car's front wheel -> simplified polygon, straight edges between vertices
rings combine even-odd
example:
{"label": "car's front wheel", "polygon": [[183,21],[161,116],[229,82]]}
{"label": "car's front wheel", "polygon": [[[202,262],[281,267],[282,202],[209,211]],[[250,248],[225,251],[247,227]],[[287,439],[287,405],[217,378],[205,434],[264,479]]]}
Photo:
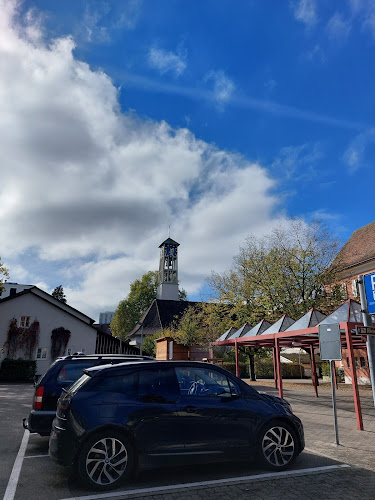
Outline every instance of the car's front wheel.
{"label": "car's front wheel", "polygon": [[115,430],[109,430],[94,435],[84,443],[78,457],[78,468],[79,476],[86,485],[97,490],[109,490],[118,486],[124,482],[129,476],[131,472],[134,460],[133,449],[129,441],[122,433]]}
{"label": "car's front wheel", "polygon": [[292,429],[288,424],[280,421],[273,421],[264,426],[260,434],[260,438],[258,442],[258,456],[262,465],[269,469],[276,470],[284,470],[293,462],[297,454],[297,443],[294,431]]}

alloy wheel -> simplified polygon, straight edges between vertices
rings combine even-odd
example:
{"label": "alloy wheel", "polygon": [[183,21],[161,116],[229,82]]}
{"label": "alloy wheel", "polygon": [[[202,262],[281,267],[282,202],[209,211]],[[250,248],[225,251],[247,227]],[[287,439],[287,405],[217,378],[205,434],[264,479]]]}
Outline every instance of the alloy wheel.
{"label": "alloy wheel", "polygon": [[264,456],[268,463],[275,467],[284,467],[293,459],[295,451],[295,444],[293,436],[285,427],[276,426],[268,429],[263,438],[262,445],[262,451]]}
{"label": "alloy wheel", "polygon": [[98,441],[91,447],[86,456],[86,471],[89,478],[96,484],[101,486],[105,485],[109,485],[119,480],[119,479],[124,473],[126,469],[128,461],[128,454],[125,445],[118,439],[111,437],[107,437]]}

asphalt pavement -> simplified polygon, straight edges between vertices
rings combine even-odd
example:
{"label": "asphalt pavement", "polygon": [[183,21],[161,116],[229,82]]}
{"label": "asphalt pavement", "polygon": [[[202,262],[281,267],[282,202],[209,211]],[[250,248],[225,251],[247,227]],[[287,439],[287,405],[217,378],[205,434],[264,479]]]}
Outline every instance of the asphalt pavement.
{"label": "asphalt pavement", "polygon": [[[49,439],[34,435],[29,435],[24,458],[19,468],[19,476],[14,487],[14,495],[5,499],[28,500],[44,498],[51,500],[81,500],[111,498],[126,499],[135,498],[183,500],[219,498],[275,499],[340,499],[344,498],[368,500],[375,498],[375,411],[370,388],[360,388],[364,428],[364,432],[357,429],[351,386],[340,385],[337,393],[339,446],[335,446],[335,439],[330,384],[321,384],[319,388],[319,398],[315,397],[313,387],[305,381],[297,382],[284,382],[284,397],[292,404],[293,410],[302,420],[305,428],[306,449],[297,459],[292,468],[284,473],[270,474],[254,465],[229,463],[225,464],[179,468],[157,469],[149,471],[141,471],[135,479],[125,487],[102,496],[85,490],[69,472],[51,461],[47,455]],[[0,383],[0,415],[2,424],[0,428],[0,498],[9,488],[9,479],[17,457],[24,434],[22,419],[29,410],[33,392],[32,385]],[[271,381],[259,381],[254,384],[257,389],[273,394],[278,394]]]}

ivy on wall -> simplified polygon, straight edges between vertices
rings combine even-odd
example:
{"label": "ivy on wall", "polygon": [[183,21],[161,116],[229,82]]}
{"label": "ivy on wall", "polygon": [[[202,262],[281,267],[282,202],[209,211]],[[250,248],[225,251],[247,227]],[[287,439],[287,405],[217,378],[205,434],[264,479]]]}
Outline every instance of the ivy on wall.
{"label": "ivy on wall", "polygon": [[53,361],[59,356],[63,355],[71,335],[71,332],[63,327],[59,327],[52,330],[51,341],[51,357]]}
{"label": "ivy on wall", "polygon": [[40,324],[38,320],[34,320],[30,327],[24,330],[21,342],[21,346],[24,350],[26,360],[27,359],[33,359],[35,355],[36,348],[39,343],[40,329]]}
{"label": "ivy on wall", "polygon": [[7,358],[11,359],[15,359],[16,356],[18,351],[23,350],[23,357],[26,359],[34,359],[35,351],[39,341],[40,329],[40,324],[38,320],[35,320],[28,328],[18,327],[17,325],[17,321],[14,317],[10,322],[7,335],[7,340],[4,345],[7,350]]}

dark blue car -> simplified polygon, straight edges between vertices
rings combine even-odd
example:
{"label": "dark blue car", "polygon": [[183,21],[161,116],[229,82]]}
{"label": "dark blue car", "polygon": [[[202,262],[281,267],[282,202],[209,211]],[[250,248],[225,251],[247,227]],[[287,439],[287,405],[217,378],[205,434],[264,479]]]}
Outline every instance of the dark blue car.
{"label": "dark blue car", "polygon": [[103,491],[117,486],[127,479],[135,466],[207,462],[221,460],[255,458],[262,465],[275,470],[282,470],[289,466],[304,447],[303,423],[292,413],[290,406],[285,400],[260,393],[224,369],[207,363],[166,361],[162,362],[123,363],[113,366],[100,366],[85,370],[84,375],[65,391],[60,397],[50,437],[50,456],[60,464],[76,467],[82,480],[89,486]]}

